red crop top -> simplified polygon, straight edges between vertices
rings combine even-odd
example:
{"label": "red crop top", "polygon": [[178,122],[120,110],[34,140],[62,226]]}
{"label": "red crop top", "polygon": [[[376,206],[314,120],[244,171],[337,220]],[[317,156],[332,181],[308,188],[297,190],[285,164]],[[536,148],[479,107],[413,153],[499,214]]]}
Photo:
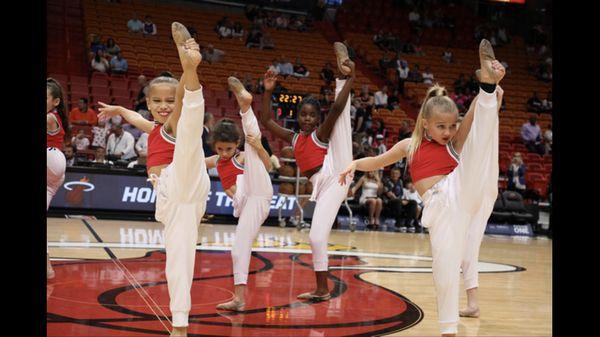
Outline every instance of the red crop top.
{"label": "red crop top", "polygon": [[175,138],[169,135],[164,129],[164,125],[157,124],[150,133],[148,139],[148,148],[147,163],[146,165],[148,168],[160,165],[169,164],[172,162],[175,148]]}
{"label": "red crop top", "polygon": [[56,110],[54,110],[48,113],[55,117],[59,127],[56,131],[52,132],[47,131],[47,147],[54,147],[62,151],[63,148],[65,132],[59,115]]}
{"label": "red crop top", "polygon": [[292,145],[297,165],[299,169],[302,173],[322,165],[328,150],[328,144],[317,139],[316,130],[309,135],[304,135],[300,133],[293,134]]}
{"label": "red crop top", "polygon": [[423,138],[418,150],[414,153],[413,158],[409,165],[409,171],[413,182],[417,182],[422,179],[438,175],[446,175],[452,172],[458,164],[459,160],[459,156],[454,149],[451,142],[446,145],[442,145],[434,141]]}
{"label": "red crop top", "polygon": [[238,162],[235,155],[228,160],[221,160],[220,157],[217,160],[217,169],[219,177],[221,181],[222,186],[224,190],[228,190],[232,186],[236,184],[236,180],[237,176],[244,173],[244,166]]}

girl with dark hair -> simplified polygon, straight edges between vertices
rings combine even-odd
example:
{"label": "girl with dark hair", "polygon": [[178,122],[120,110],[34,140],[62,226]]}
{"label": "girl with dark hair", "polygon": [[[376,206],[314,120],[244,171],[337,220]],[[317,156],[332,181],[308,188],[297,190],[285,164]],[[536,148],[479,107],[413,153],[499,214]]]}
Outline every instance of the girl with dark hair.
{"label": "girl with dark hair", "polygon": [[236,311],[243,311],[245,307],[245,293],[247,286],[248,274],[253,243],[262,224],[269,215],[273,191],[270,177],[268,173],[271,168],[270,156],[262,145],[259,125],[251,106],[252,96],[238,79],[234,77],[228,77],[229,90],[235,95],[240,108],[240,114],[245,137],[244,152],[237,151],[242,137],[239,129],[232,119],[222,119],[215,125],[210,134],[210,143],[217,154],[206,159],[206,168],[216,167],[223,188],[228,196],[233,200],[233,216],[239,218],[235,234],[235,239],[231,252],[232,257],[235,292],[232,300],[218,305],[216,309]]}
{"label": "girl with dark hair", "polygon": [[[498,108],[504,94],[498,84],[505,74],[505,69],[495,58],[490,42],[483,39],[479,47],[480,66],[480,91],[458,129],[458,110],[445,89],[436,85],[429,89],[420,110],[412,137],[399,142],[387,152],[376,157],[354,160],[340,175],[340,183],[345,185],[356,170],[369,171],[388,166],[407,156],[412,180],[425,205],[422,218],[423,225],[429,229],[433,263],[432,267],[437,297],[438,318],[442,336],[456,336],[459,317],[459,300],[460,270],[462,265],[466,288],[477,287],[477,255],[480,242],[477,237],[483,219],[490,216],[498,191]],[[467,278],[469,268],[475,268],[474,279]]]}
{"label": "girl with dark hair", "polygon": [[[66,166],[66,159],[62,151],[64,144],[64,140],[70,138],[69,126],[63,96],[63,91],[61,86],[55,79],[47,78],[47,104],[46,108],[47,132],[47,210],[53,197],[64,181]],[[47,256],[47,279],[53,278],[55,274],[50,262],[48,253]]]}
{"label": "girl with dark hair", "polygon": [[271,96],[277,80],[276,73],[268,71],[265,76],[265,91],[261,116],[261,124],[276,136],[292,144],[297,165],[302,175],[308,177],[312,184],[313,190],[310,200],[316,202],[310,233],[310,241],[317,286],[315,291],[302,294],[297,298],[320,301],[331,299],[327,283],[328,273],[328,261],[327,248],[329,235],[340,206],[347,196],[349,187],[337,184],[337,176],[352,160],[352,133],[350,115],[350,92],[355,80],[354,64],[348,57],[348,50],[344,44],[336,42],[334,46],[340,72],[347,76],[347,79],[337,79],[335,93],[336,99],[322,124],[319,102],[312,96],[305,97],[298,105],[298,123],[301,131],[296,132],[282,127],[272,120]]}

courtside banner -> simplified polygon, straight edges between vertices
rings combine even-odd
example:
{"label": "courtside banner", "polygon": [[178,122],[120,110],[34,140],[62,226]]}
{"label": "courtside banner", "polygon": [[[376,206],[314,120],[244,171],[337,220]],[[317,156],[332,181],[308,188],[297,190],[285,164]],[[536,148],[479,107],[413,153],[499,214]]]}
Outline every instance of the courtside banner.
{"label": "courtside banner", "polygon": [[[129,174],[125,172],[117,174],[113,172],[88,169],[73,169],[69,168],[65,175],[65,181],[54,197],[50,205],[51,208],[86,210],[119,211],[130,211],[155,212],[156,193],[145,175],[140,175],[133,172]],[[232,215],[233,211],[232,201],[225,193],[218,178],[211,178],[211,188],[207,202],[206,214]],[[273,182],[274,194],[271,204],[270,216],[277,216],[279,206],[283,204],[282,216],[288,217],[292,215],[295,201],[294,196],[286,199],[278,195],[279,182]],[[305,218],[310,218],[312,214],[312,206],[309,202],[305,208]]]}

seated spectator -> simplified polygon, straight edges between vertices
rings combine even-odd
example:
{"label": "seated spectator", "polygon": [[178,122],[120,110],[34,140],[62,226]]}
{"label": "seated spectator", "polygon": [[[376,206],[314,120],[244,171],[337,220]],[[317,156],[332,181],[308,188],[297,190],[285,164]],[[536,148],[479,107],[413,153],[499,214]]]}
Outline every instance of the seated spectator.
{"label": "seated spectator", "polygon": [[76,156],[77,151],[75,146],[73,145],[65,145],[65,147],[63,151],[66,159],[66,166],[68,167],[77,166],[78,162],[78,160]]}
{"label": "seated spectator", "polygon": [[392,110],[399,108],[400,108],[399,99],[399,93],[398,89],[394,89],[393,93],[388,98],[388,102],[387,109]]}
{"label": "seated spectator", "polygon": [[239,38],[241,42],[245,32],[241,23],[239,22],[235,22],[234,27],[233,25],[232,36],[234,38]]}
{"label": "seated spectator", "polygon": [[114,125],[112,128],[112,134],[108,137],[107,146],[107,154],[118,159],[127,160],[135,157],[135,153],[134,148],[135,140],[132,134],[123,130],[121,125]]}
{"label": "seated spectator", "polygon": [[278,68],[278,73],[281,75],[285,78],[288,76],[293,74],[293,65],[283,56],[282,56],[279,63]]}
{"label": "seated spectator", "polygon": [[434,75],[431,72],[429,67],[427,66],[424,72],[422,73],[423,83],[428,84],[433,84],[434,79]]}
{"label": "seated spectator", "polygon": [[527,110],[529,111],[536,112],[540,112],[542,109],[542,102],[539,98],[537,92],[533,91],[533,95],[527,102]]}
{"label": "seated spectator", "polygon": [[354,132],[356,133],[360,133],[362,132],[366,129],[365,124],[366,112],[364,108],[363,109],[361,101],[359,98],[355,98],[352,102],[351,111],[353,110],[355,111],[354,115],[355,117]]}
{"label": "seated spectator", "polygon": [[400,121],[398,141],[400,141],[404,139],[409,138],[412,136],[412,132],[411,132],[409,123],[405,120]]}
{"label": "seated spectator", "polygon": [[86,136],[83,129],[79,129],[77,135],[72,137],[71,143],[76,147],[77,151],[83,151],[88,149],[90,144],[89,140]]}
{"label": "seated spectator", "polygon": [[414,218],[418,224],[418,218],[419,220],[421,215],[424,207],[424,203],[420,197],[420,196],[415,187],[414,183],[410,182],[406,182],[406,187],[403,192],[404,192],[403,199],[409,201],[409,202],[414,201],[416,204],[416,214],[415,218]]}
{"label": "seated spectator", "polygon": [[528,123],[523,124],[521,131],[521,137],[523,141],[529,152],[537,153],[541,155],[545,155],[545,148],[542,143],[541,134],[541,130],[537,122],[537,117],[531,116]]}
{"label": "seated spectator", "polygon": [[95,154],[95,158],[93,162],[93,163],[97,163],[107,165],[112,165],[115,164],[111,161],[107,160],[105,156],[106,154],[106,152],[104,148],[102,147],[98,147],[96,150]]}
{"label": "seated spectator", "polygon": [[219,39],[228,38],[232,38],[233,36],[233,27],[230,23],[230,21],[226,21],[224,24],[219,27],[218,32]]}
{"label": "seated spectator", "polygon": [[364,206],[368,209],[369,219],[368,228],[377,228],[379,225],[380,217],[383,206],[383,201],[380,196],[382,195],[383,187],[381,180],[377,171],[369,171],[371,172],[366,172],[350,190],[350,195],[354,196],[359,189],[363,189],[359,199],[359,205]]}
{"label": "seated spectator", "polygon": [[253,48],[251,47],[261,48],[261,42],[263,34],[262,33],[260,29],[260,28],[255,27],[255,28],[251,30],[246,39],[246,43],[245,44],[247,48]]}
{"label": "seated spectator", "polygon": [[453,62],[453,55],[451,51],[449,50],[447,50],[443,52],[443,56],[442,57],[445,62],[449,64]]}
{"label": "seated spectator", "polygon": [[95,54],[91,61],[91,66],[94,71],[103,72],[101,73],[106,73],[110,70],[110,66],[108,61],[104,58],[104,53],[102,50],[98,50]]}
{"label": "seated spectator", "polygon": [[417,10],[416,8],[413,8],[409,14],[409,23],[411,26],[416,25],[416,26],[420,25],[420,15]]}
{"label": "seated spectator", "polygon": [[143,31],[144,27],[144,23],[140,20],[139,19],[137,13],[133,12],[133,18],[128,21],[127,24],[128,32],[133,33],[140,33]]}
{"label": "seated spectator", "polygon": [[399,78],[398,87],[399,91],[403,96],[405,95],[404,86],[405,82],[408,80],[408,76],[410,71],[410,67],[409,69],[408,64],[405,60],[400,60],[397,70],[398,70],[398,80]]}
{"label": "seated spectator", "polygon": [[508,179],[507,189],[513,191],[520,192],[522,196],[526,190],[525,173],[526,169],[522,159],[521,154],[517,152],[513,157],[507,171]]}
{"label": "seated spectator", "polygon": [[459,113],[462,113],[466,111],[468,97],[464,94],[464,89],[460,88],[455,90],[455,92],[450,95],[450,98],[454,101],[457,106]]}
{"label": "seated spectator", "polygon": [[299,79],[302,78],[308,77],[310,73],[306,67],[302,64],[301,59],[297,56],[296,61],[296,62],[293,68],[293,76]]}
{"label": "seated spectator", "polygon": [[95,34],[92,34],[91,37],[92,37],[92,41],[90,45],[90,49],[91,55],[95,55],[99,51],[106,52],[106,47],[101,41],[99,36]]}
{"label": "seated spectator", "polygon": [[121,52],[118,52],[112,59],[110,63],[111,67],[111,73],[118,74],[123,74],[127,73],[128,68],[128,64],[127,60],[122,57]]}
{"label": "seated spectator", "polygon": [[388,52],[385,52],[382,57],[379,61],[378,63],[379,65],[379,70],[382,75],[385,76],[387,72],[387,69],[393,66],[392,61],[390,57]]}
{"label": "seated spectator", "polygon": [[389,173],[389,177],[384,178],[383,183],[383,187],[384,191],[383,196],[385,207],[389,209],[391,214],[394,218],[396,227],[405,233],[407,225],[409,227],[411,232],[415,232],[415,224],[418,218],[416,210],[417,206],[416,202],[408,200],[404,195],[403,183],[401,179],[401,170],[397,168],[392,168]]}
{"label": "seated spectator", "polygon": [[408,77],[408,81],[415,82],[419,83],[423,81],[422,75],[419,68],[419,64],[415,65],[414,69],[409,71]]}
{"label": "seated spectator", "polygon": [[120,52],[120,47],[116,44],[113,38],[108,38],[106,44],[106,52],[109,56],[113,56],[118,55],[116,54]]}
{"label": "seated spectator", "polygon": [[97,113],[93,109],[89,108],[88,103],[88,98],[80,98],[78,102],[78,106],[72,109],[69,114],[69,120],[71,124],[82,125],[86,125],[93,126],[98,123]]}
{"label": "seated spectator", "polygon": [[382,134],[377,134],[375,138],[374,146],[372,147],[376,148],[376,155],[380,155],[386,152],[387,150],[385,143],[384,135]]}
{"label": "seated spectator", "polygon": [[[146,100],[146,95],[148,88],[147,89],[148,81],[144,74],[138,76],[137,80],[140,87],[140,89],[134,102],[134,110],[141,114],[146,116],[149,112]],[[145,112],[140,112],[141,109]],[[144,118],[148,119],[147,117]]]}
{"label": "seated spectator", "polygon": [[552,91],[549,91],[546,99],[542,100],[541,111],[543,112],[552,111]]}
{"label": "seated spectator", "polygon": [[290,23],[288,27],[288,29],[293,30],[300,31],[298,32],[303,32],[307,30],[307,27],[305,22],[305,18],[302,16],[295,16],[290,19]]}
{"label": "seated spectator", "polygon": [[276,20],[275,21],[275,26],[278,30],[283,29],[288,29],[289,21],[289,20],[286,15],[280,14],[282,15],[277,16]]}
{"label": "seated spectator", "polygon": [[202,55],[202,59],[210,64],[220,62],[225,54],[225,52],[219,49],[214,48],[213,44],[208,44],[207,48],[205,50],[204,54]]}
{"label": "seated spectator", "polygon": [[152,22],[151,18],[148,14],[145,18],[144,23],[143,34],[146,35],[156,35],[157,33],[156,25]]}
{"label": "seated spectator", "polygon": [[108,135],[110,132],[110,128],[106,123],[104,120],[98,120],[98,125],[93,126],[92,130],[93,138],[92,143],[92,147],[96,148],[99,147],[105,148],[106,146],[106,142]]}
{"label": "seated spectator", "polygon": [[327,81],[331,82],[335,80],[334,74],[331,63],[327,62],[324,67],[321,71],[320,73],[320,77],[325,81]]}
{"label": "seated spectator", "polygon": [[387,107],[388,103],[388,94],[387,96],[388,91],[388,87],[385,85],[381,87],[381,89],[374,94],[374,105],[376,109]]}
{"label": "seated spectator", "polygon": [[552,125],[548,123],[548,127],[543,136],[547,154],[552,152],[552,135],[553,137]]}
{"label": "seated spectator", "polygon": [[259,46],[261,50],[264,49],[274,49],[275,47],[274,41],[273,40],[270,34],[266,31],[265,31],[260,39],[260,46]]}

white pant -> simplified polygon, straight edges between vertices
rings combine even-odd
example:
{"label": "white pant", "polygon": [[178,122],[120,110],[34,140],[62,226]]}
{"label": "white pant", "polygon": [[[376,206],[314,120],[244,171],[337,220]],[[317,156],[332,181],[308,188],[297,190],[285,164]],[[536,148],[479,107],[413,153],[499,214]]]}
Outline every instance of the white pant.
{"label": "white pant", "polygon": [[64,155],[61,150],[54,147],[47,147],[47,210],[50,204],[53,197],[61,186],[64,181],[65,177],[66,165],[66,159]]}
{"label": "white pant", "polygon": [[[476,222],[475,226],[481,225],[481,220],[490,209],[483,206],[485,200],[495,199],[497,188],[491,188],[497,181],[498,160],[497,155],[498,123],[496,93],[489,94],[480,89],[479,97],[474,113],[474,120],[464,145],[458,165],[455,170],[427,191],[423,196],[425,206],[422,218],[423,225],[429,228],[430,238],[433,260],[433,275],[437,296],[438,317],[442,333],[457,333],[459,302],[460,267],[465,255],[470,223]],[[476,218],[481,211],[480,218]]]}
{"label": "white pant", "polygon": [[204,100],[201,88],[195,91],[185,90],[181,115],[178,125],[173,160],[171,164],[163,169],[156,185],[157,195],[155,218],[165,225],[166,273],[173,327],[188,327],[188,317],[191,306],[191,287],[193,279],[196,247],[198,234],[198,226],[205,211],[210,185],[210,180],[207,173],[201,137],[203,131],[204,107]]}
{"label": "white pant", "polygon": [[[244,150],[244,173],[236,177],[236,192],[233,199],[234,216],[239,217],[238,224],[236,228],[235,240],[231,251],[233,263],[234,285],[246,284],[248,275],[252,246],[262,223],[268,218],[273,191],[270,177],[263,163],[254,147],[246,142]],[[260,139],[260,131],[257,120],[251,107],[246,113],[240,112],[244,134],[258,136]]]}
{"label": "white pant", "polygon": [[[347,167],[352,160],[352,133],[350,115],[350,100],[348,97],[343,111],[336,122],[329,141],[327,154],[322,167],[319,172],[312,176],[313,190],[310,200],[316,202],[309,236],[313,258],[313,267],[315,271],[328,271],[328,261],[327,248],[330,231],[338,213],[341,203],[346,199],[349,185],[346,184],[342,186],[339,182],[339,173]],[[336,79],[335,97],[337,98],[347,80]]]}

